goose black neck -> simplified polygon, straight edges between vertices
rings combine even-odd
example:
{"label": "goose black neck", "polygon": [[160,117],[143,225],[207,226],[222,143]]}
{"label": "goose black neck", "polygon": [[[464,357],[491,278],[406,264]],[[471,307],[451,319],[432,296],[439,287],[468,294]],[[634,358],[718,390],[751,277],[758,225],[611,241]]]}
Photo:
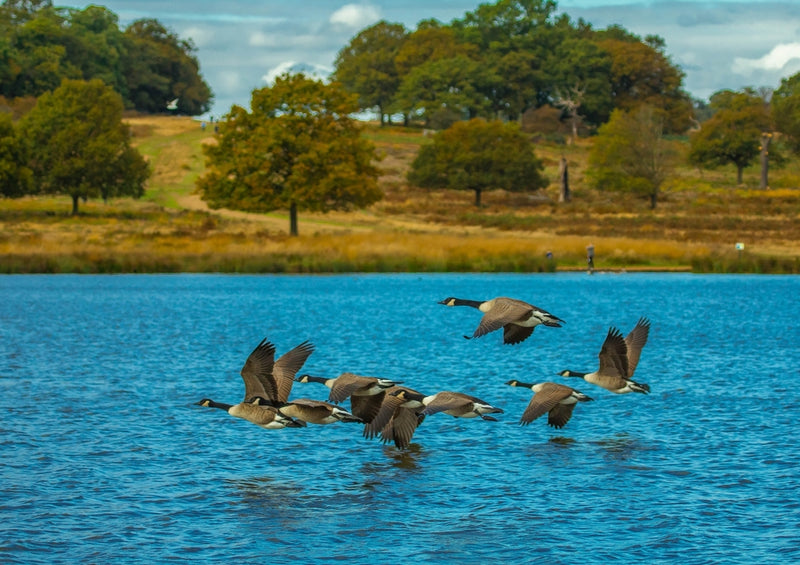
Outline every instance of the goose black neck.
{"label": "goose black neck", "polygon": [[208,402],[208,406],[211,407],[221,409],[227,411],[233,406],[230,404],[222,403],[211,400]]}
{"label": "goose black neck", "polygon": [[469,306],[475,308],[479,308],[484,301],[473,300],[465,299],[459,299],[457,298],[453,300],[453,306]]}
{"label": "goose black neck", "polygon": [[304,379],[309,382],[314,382],[319,383],[326,384],[328,380],[327,378],[308,375],[303,375],[300,379]]}

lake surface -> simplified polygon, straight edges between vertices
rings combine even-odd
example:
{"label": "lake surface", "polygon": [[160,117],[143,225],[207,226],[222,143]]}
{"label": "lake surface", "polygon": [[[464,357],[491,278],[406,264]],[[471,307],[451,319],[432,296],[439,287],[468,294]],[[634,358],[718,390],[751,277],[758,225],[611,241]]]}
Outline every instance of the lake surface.
{"label": "lake surface", "polygon": [[[800,562],[800,277],[584,273],[520,275],[466,275],[232,276],[228,275],[0,276],[0,563],[129,563],[177,561],[279,563],[337,561],[371,563],[480,561],[494,563],[680,562],[685,563]],[[427,394],[449,389],[470,393],[506,410],[493,422],[436,414],[423,421],[407,451],[363,438],[358,423],[267,431],[222,412],[193,405],[203,397],[234,404],[242,400],[241,365],[264,336],[276,344],[279,355],[308,338],[317,346],[301,372],[332,377],[347,371],[396,379]],[[582,381],[556,376],[561,369],[592,371],[609,325],[627,333],[642,315],[653,324],[634,379],[652,386],[652,394],[614,395]],[[564,328],[538,328],[526,342],[503,346],[501,331],[468,341],[482,314],[472,308],[448,308],[436,303],[447,297],[486,299],[500,295],[518,297],[565,319]],[[532,393],[503,384],[511,379],[568,383],[595,399],[578,405],[570,422],[560,431],[548,427],[544,417],[523,428],[517,423]],[[328,390],[318,383],[296,383],[292,395],[326,399]]]}

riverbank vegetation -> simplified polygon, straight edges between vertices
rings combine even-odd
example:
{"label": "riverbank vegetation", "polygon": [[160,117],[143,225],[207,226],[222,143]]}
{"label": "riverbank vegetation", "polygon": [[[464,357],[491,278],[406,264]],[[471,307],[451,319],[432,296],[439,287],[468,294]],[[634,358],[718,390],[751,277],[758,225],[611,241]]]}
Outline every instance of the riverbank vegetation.
{"label": "riverbank vegetation", "polygon": [[[71,216],[69,197],[44,196],[0,200],[0,271],[7,273],[233,272],[244,273],[269,272],[285,273],[485,271],[543,272],[584,269],[587,244],[595,247],[595,267],[601,270],[676,270],[708,272],[800,273],[800,167],[794,160],[771,172],[771,189],[760,191],[757,167],[745,168],[742,185],[735,184],[735,168],[703,171],[682,165],[662,187],[658,209],[650,209],[649,200],[632,194],[600,192],[584,181],[592,139],[580,139],[574,144],[542,140],[536,141],[536,155],[541,159],[549,185],[533,194],[487,190],[478,209],[470,191],[410,187],[405,176],[420,146],[431,141],[421,129],[369,124],[364,132],[381,153],[379,184],[385,198],[362,211],[303,214],[297,238],[288,236],[288,210],[262,214],[209,209],[195,193],[195,181],[204,169],[202,144],[214,142],[211,129],[190,118],[170,116],[132,116],[127,118],[134,135],[133,145],[147,158],[153,171],[144,196],[138,200],[118,198],[85,202],[77,216]],[[558,175],[562,156],[570,166],[571,201],[559,203]]]}

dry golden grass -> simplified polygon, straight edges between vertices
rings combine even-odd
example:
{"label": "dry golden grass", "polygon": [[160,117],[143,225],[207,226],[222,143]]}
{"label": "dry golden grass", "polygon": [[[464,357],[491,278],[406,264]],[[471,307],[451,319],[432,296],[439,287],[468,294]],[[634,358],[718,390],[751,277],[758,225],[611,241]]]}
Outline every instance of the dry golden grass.
{"label": "dry golden grass", "polygon": [[[203,172],[202,144],[214,141],[209,130],[203,131],[198,121],[183,117],[135,116],[128,118],[138,147],[147,157],[154,171],[144,200],[90,201],[82,205],[80,218],[71,218],[68,198],[33,198],[0,201],[0,254],[6,261],[6,272],[41,271],[115,272],[120,271],[286,271],[417,270],[534,271],[584,268],[585,247],[594,244],[598,267],[614,269],[688,269],[693,264],[735,257],[734,242],[744,242],[749,256],[772,256],[795,261],[800,254],[800,173],[796,165],[772,173],[772,190],[757,190],[757,171],[747,171],[746,188],[726,184],[736,179],[732,170],[698,172],[687,168],[680,169],[668,185],[656,211],[650,210],[646,201],[619,194],[600,193],[587,187],[583,178],[591,140],[581,140],[575,145],[538,144],[537,151],[552,185],[535,195],[496,191],[484,193],[482,208],[476,209],[472,192],[419,190],[406,184],[405,175],[420,144],[427,142],[420,130],[370,127],[366,132],[383,154],[381,184],[386,198],[365,210],[324,214],[300,213],[300,237],[288,238],[288,214],[284,211],[262,214],[209,209],[194,191],[194,181]],[[555,183],[562,154],[568,159],[573,197],[570,203],[557,204],[558,188]],[[544,259],[548,250],[554,254],[554,261]]]}

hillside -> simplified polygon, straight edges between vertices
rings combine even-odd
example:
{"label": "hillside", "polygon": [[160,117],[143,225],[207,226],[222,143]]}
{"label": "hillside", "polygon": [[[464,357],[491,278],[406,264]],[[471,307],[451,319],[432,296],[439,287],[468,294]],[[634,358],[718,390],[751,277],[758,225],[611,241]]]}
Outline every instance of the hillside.
{"label": "hillside", "polygon": [[[323,214],[300,213],[300,237],[289,238],[287,213],[252,214],[226,210],[209,210],[194,191],[194,181],[203,171],[202,144],[213,142],[213,123],[204,128],[190,117],[129,117],[137,147],[148,157],[154,172],[143,200],[90,201],[82,205],[82,216],[70,218],[67,198],[34,198],[0,201],[1,249],[6,272],[234,271],[246,272],[429,271],[541,271],[585,268],[585,246],[594,244],[598,269],[654,269],[771,272],[797,272],[800,253],[800,168],[796,162],[782,170],[771,171],[771,190],[758,190],[758,170],[746,170],[744,187],[736,187],[734,169],[711,172],[682,168],[668,185],[656,211],[650,210],[646,201],[619,194],[599,193],[584,186],[583,174],[591,141],[582,140],[574,146],[543,142],[536,146],[552,185],[539,194],[525,195],[499,191],[484,193],[483,207],[476,209],[472,192],[425,191],[406,186],[405,172],[424,138],[421,130],[369,125],[366,132],[383,154],[381,184],[386,198],[366,210]],[[557,204],[557,166],[562,155],[569,161],[572,202]],[[744,243],[744,251],[735,250],[736,242]]]}

